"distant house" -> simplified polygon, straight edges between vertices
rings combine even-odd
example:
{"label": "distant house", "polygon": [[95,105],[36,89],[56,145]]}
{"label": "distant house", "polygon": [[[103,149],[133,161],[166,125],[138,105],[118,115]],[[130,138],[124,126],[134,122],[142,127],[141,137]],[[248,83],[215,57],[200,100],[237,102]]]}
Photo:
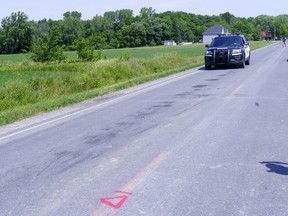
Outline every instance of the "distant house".
{"label": "distant house", "polygon": [[273,38],[272,34],[270,33],[272,32],[267,32],[263,31],[262,33],[261,31],[262,39],[263,40],[272,40]]}
{"label": "distant house", "polygon": [[214,38],[220,35],[221,34],[228,34],[228,29],[224,28],[222,25],[218,24],[215,25],[206,30],[203,34],[203,43],[206,44],[210,44],[213,38]]}
{"label": "distant house", "polygon": [[165,40],[164,42],[164,46],[173,46],[177,45],[175,41],[173,40]]}

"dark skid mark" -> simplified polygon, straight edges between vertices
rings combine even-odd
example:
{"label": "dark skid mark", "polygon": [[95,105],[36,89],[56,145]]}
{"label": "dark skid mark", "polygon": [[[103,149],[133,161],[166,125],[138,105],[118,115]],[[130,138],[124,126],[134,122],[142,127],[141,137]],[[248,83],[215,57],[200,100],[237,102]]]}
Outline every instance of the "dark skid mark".
{"label": "dark skid mark", "polygon": [[85,142],[86,144],[96,146],[104,143],[108,141],[110,141],[118,135],[115,133],[103,133],[105,134],[94,135],[96,136],[91,136],[87,137]]}
{"label": "dark skid mark", "polygon": [[164,101],[160,103],[163,103],[161,104],[167,105],[171,105],[175,102],[173,101]]}
{"label": "dark skid mark", "polygon": [[91,160],[91,155],[93,154],[89,154],[79,151],[81,152],[73,151],[61,151],[63,152],[58,152],[54,154],[54,159],[47,164],[41,171],[37,173],[37,176],[43,175],[47,176],[60,174],[73,168],[78,165],[86,162],[87,161]]}
{"label": "dark skid mark", "polygon": [[[46,174],[46,175],[50,173],[50,175],[52,174],[57,175],[62,174],[62,173],[72,169],[88,161],[93,160],[97,158],[101,155],[101,152],[100,151],[94,152],[96,151],[90,152],[92,151],[80,151],[78,152],[70,152],[65,156],[61,158],[58,158],[58,160],[54,160],[46,169],[42,171],[42,175],[43,174],[45,170]],[[57,157],[59,154],[55,156]]]}
{"label": "dark skid mark", "polygon": [[199,97],[208,97],[212,95],[210,94],[199,94],[195,96]]}
{"label": "dark skid mark", "polygon": [[227,72],[228,73],[217,75],[221,77],[232,75],[230,74],[236,73],[234,71],[231,71]]}
{"label": "dark skid mark", "polygon": [[171,101],[164,101],[162,102],[158,105],[153,106],[155,107],[172,107],[172,104],[175,102]]}
{"label": "dark skid mark", "polygon": [[162,104],[158,105],[154,105],[153,108],[165,108],[172,107],[172,105],[166,104],[168,105]]}
{"label": "dark skid mark", "polygon": [[140,111],[138,112],[130,115],[130,117],[134,118],[135,119],[141,119],[145,118],[154,114],[154,111],[152,110],[148,111],[150,112]]}
{"label": "dark skid mark", "polygon": [[[153,124],[146,126],[142,127],[144,126],[136,127],[134,128],[133,131],[134,136],[136,136],[140,134],[146,133],[151,130],[159,126],[158,125],[157,123],[153,123]],[[151,144],[146,144],[149,145]]]}
{"label": "dark skid mark", "polygon": [[[69,170],[92,159],[91,155],[83,155],[77,158],[75,158],[69,161],[66,161],[56,173],[60,174]],[[95,159],[95,156],[94,157]]]}
{"label": "dark skid mark", "polygon": [[56,160],[58,160],[64,157],[70,157],[72,154],[72,152],[66,151],[62,151],[60,152],[56,152],[55,154]]}
{"label": "dark skid mark", "polygon": [[107,132],[105,131],[109,131],[113,128],[104,128],[103,131]]}
{"label": "dark skid mark", "polygon": [[220,79],[206,79],[206,81],[218,81]]}
{"label": "dark skid mark", "polygon": [[134,123],[124,122],[119,122],[115,124],[118,126],[129,126],[134,125]]}
{"label": "dark skid mark", "polygon": [[184,92],[174,95],[178,97],[183,97],[187,96],[191,94],[191,92]]}
{"label": "dark skid mark", "polygon": [[174,102],[172,101],[164,101],[159,103],[158,103],[150,107],[145,108],[145,110],[151,111],[150,112],[150,113],[157,112],[158,109],[163,108],[167,108],[172,107]]}
{"label": "dark skid mark", "polygon": [[196,85],[191,87],[199,89],[197,88],[203,88],[208,86],[206,85]]}
{"label": "dark skid mark", "polygon": [[67,160],[68,161],[69,161],[79,157],[80,155],[80,153],[79,152],[75,152],[63,151],[64,152],[59,152],[55,153],[56,160],[61,161],[61,163],[65,164]]}
{"label": "dark skid mark", "polygon": [[37,173],[37,176],[39,176],[43,174],[44,173],[51,172],[51,170],[56,171],[54,170],[59,168],[57,167],[63,166],[66,162],[75,158],[78,158],[76,157],[80,155],[75,152],[67,151],[62,151],[54,153],[54,159],[46,165],[45,166],[44,168]]}

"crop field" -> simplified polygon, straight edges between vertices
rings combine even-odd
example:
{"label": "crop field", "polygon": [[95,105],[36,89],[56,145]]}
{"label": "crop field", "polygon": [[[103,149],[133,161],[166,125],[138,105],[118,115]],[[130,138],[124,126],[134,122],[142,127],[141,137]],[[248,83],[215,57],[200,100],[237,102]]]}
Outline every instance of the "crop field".
{"label": "crop field", "polygon": [[[50,111],[71,104],[129,87],[191,68],[203,65],[204,61],[203,57],[206,47],[202,44],[193,44],[195,45],[166,47],[151,47],[109,50],[101,50],[102,60],[95,62],[82,62],[78,61],[76,52],[65,52],[68,56],[67,62],[55,63],[34,63],[30,58],[30,54],[4,55],[0,55],[0,125],[7,124],[43,112]],[[251,48],[254,49],[271,44],[267,42],[251,42]]]}

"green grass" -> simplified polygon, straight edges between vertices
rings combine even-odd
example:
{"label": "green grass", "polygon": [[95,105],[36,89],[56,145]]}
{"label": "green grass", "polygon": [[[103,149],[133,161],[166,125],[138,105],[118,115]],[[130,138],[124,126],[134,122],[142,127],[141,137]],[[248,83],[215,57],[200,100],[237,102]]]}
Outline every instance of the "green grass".
{"label": "green grass", "polygon": [[[203,44],[196,44],[187,46],[139,48],[130,49],[108,50],[103,50],[102,55],[108,58],[97,62],[76,62],[76,52],[66,52],[69,57],[68,62],[43,64],[32,62],[29,58],[29,54],[9,55],[0,55],[0,125],[7,124],[43,112],[45,112],[115,91],[129,87],[198,66],[203,65],[203,55],[206,49]],[[266,45],[269,43],[251,42],[252,49]],[[118,56],[128,55],[132,58],[124,60]]]}
{"label": "green grass", "polygon": [[[138,59],[139,58],[150,58],[154,56],[166,54],[180,54],[185,56],[189,56],[202,55],[205,49],[204,45],[202,44],[194,44],[196,45],[164,47],[166,46],[150,47],[133,48],[117,49],[113,49],[103,50],[101,51],[102,55],[102,57],[107,57],[108,59],[117,58],[123,54],[127,54],[134,58]],[[14,55],[0,55],[0,65],[3,64],[19,62],[27,62],[31,61],[31,59],[30,54],[16,54]],[[77,53],[74,51],[69,51],[64,53],[68,56],[69,61],[70,60],[76,60],[77,58]]]}
{"label": "green grass", "polygon": [[114,58],[122,54],[122,53],[126,53],[130,55],[134,58],[143,58],[148,59],[159,55],[168,54],[180,54],[184,56],[185,57],[198,56],[203,55],[205,48],[202,44],[196,44],[198,45],[180,46],[172,46],[164,47],[166,46],[154,47],[147,47],[130,49],[106,50],[103,51],[103,55],[105,55],[109,58]]}
{"label": "green grass", "polygon": [[253,50],[267,46],[273,44],[271,43],[276,43],[276,41],[252,41],[251,40],[250,45],[251,50]]}
{"label": "green grass", "polygon": [[3,64],[10,62],[20,62],[31,61],[31,59],[30,54],[12,54],[14,55],[8,54],[10,55],[0,55],[0,65]]}

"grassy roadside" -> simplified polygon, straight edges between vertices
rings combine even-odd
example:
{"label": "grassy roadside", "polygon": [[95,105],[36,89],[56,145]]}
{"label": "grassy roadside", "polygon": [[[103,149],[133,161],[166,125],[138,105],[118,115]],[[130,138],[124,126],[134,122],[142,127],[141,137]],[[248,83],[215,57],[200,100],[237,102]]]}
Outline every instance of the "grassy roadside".
{"label": "grassy roadside", "polygon": [[[114,50],[106,50],[102,51],[102,55],[106,55],[107,59],[96,62],[75,62],[75,53],[72,52],[68,53],[70,61],[65,63],[40,64],[31,62],[28,54],[4,56],[0,56],[0,125],[4,125],[10,123],[44,112],[50,111],[65,106],[112,92],[176,73],[191,68],[203,65],[203,54],[206,48],[201,44],[189,46],[165,47],[141,48]],[[251,48],[254,49],[271,44],[266,42],[251,42]],[[132,57],[125,59],[118,57],[124,54]]]}

